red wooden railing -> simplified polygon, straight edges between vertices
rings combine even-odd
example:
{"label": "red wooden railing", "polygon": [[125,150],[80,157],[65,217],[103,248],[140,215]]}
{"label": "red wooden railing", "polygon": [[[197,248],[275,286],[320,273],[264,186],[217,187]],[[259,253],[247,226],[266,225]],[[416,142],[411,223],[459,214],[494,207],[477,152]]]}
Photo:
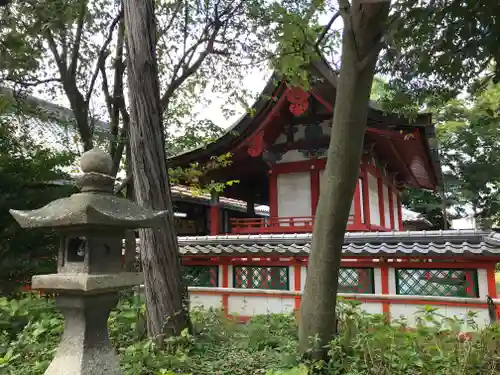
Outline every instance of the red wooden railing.
{"label": "red wooden railing", "polygon": [[[256,218],[231,218],[231,233],[238,234],[278,233],[311,233],[314,223],[314,216],[299,216],[297,217],[278,217]],[[349,216],[348,228],[354,224],[354,216]],[[355,230],[357,228],[351,228]]]}
{"label": "red wooden railing", "polygon": [[314,217],[310,216],[305,216],[303,217],[277,217],[241,219],[231,219],[232,233],[282,233],[291,232],[295,233],[300,232],[311,232],[314,224]]}

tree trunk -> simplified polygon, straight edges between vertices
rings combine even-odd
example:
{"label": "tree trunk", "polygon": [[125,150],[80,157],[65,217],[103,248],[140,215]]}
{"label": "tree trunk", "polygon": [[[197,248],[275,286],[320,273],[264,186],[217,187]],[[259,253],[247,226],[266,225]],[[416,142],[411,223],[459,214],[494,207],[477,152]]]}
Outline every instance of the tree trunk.
{"label": "tree trunk", "polygon": [[[125,246],[124,269],[127,271],[136,271],[137,267],[136,256],[137,258],[137,248],[136,235],[134,230],[130,230],[125,232]],[[132,176],[132,171],[131,158],[130,143],[128,143],[126,150],[126,176]],[[126,193],[126,198],[132,201],[136,200],[135,199],[134,184],[132,177],[127,184]]]}
{"label": "tree trunk", "polygon": [[316,358],[326,358],[327,350],[323,347],[335,336],[336,304],[339,271],[342,247],[352,199],[358,178],[368,111],[369,99],[376,63],[381,46],[382,35],[385,30],[390,5],[390,1],[364,3],[360,0],[352,0],[352,7],[347,0],[339,1],[344,22],[341,66],[338,82],[332,130],[324,179],[321,190],[313,235],[312,247],[308,262],[308,272],[301,307],[299,334],[301,352],[306,353],[311,347],[310,338],[317,336],[320,345],[310,353]]}
{"label": "tree trunk", "polygon": [[156,30],[153,0],[125,0],[125,19],[127,32],[129,93],[131,114],[130,139],[134,184],[137,203],[145,207],[157,210],[168,210],[168,214],[160,229],[140,230],[141,259],[145,280],[145,290],[148,319],[148,332],[151,337],[162,335],[177,335],[188,326],[188,316],[183,300],[187,293],[181,279],[181,271],[177,240],[174,224],[170,189],[168,181],[164,136],[161,111],[156,53]]}

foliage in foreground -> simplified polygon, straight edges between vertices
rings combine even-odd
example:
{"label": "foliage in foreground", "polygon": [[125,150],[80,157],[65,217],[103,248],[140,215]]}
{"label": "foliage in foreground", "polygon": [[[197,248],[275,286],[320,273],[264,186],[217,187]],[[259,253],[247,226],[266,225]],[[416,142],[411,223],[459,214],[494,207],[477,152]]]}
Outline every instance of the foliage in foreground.
{"label": "foliage in foreground", "polygon": [[[297,346],[296,325],[293,317],[281,315],[259,316],[242,326],[224,318],[220,312],[192,312],[194,327],[193,335],[185,333],[180,337],[168,339],[161,348],[144,337],[141,321],[143,317],[143,306],[135,304],[128,298],[124,298],[110,318],[109,324],[112,340],[120,355],[124,375],[222,374],[233,375],[246,374],[287,375],[322,374],[359,375],[363,374],[396,375],[430,374],[434,375],[497,374],[500,370],[500,329],[494,325],[472,336],[460,334],[460,321],[447,319],[441,324],[436,311],[428,308],[421,311],[418,328],[409,332],[403,320],[389,326],[382,316],[363,314],[355,303],[340,303],[339,316],[342,322],[340,335],[329,344],[330,360],[321,362],[300,362],[296,355]],[[35,375],[42,374],[49,363],[62,331],[62,317],[56,312],[53,300],[32,296],[18,300],[0,299],[0,372],[10,375],[30,374]]]}

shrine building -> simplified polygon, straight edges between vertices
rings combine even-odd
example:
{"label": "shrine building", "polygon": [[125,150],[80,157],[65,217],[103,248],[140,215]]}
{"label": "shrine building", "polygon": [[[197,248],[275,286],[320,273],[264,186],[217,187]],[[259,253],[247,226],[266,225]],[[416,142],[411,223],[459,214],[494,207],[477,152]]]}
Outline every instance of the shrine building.
{"label": "shrine building", "polygon": [[[187,167],[193,163],[208,163],[216,156],[229,153],[232,157],[229,165],[213,169],[204,177],[209,181],[240,181],[225,188],[222,197],[212,192],[209,213],[210,235],[179,237],[180,252],[190,286],[190,297],[193,305],[222,308],[229,314],[243,320],[257,314],[298,312],[307,272],[307,262],[330,137],[337,82],[337,75],[323,60],[311,63],[311,85],[308,91],[293,87],[273,76],[251,109],[220,138],[204,147],[169,158],[169,167]],[[415,313],[426,304],[435,307],[445,316],[464,316],[471,311],[477,312],[478,325],[483,326],[494,318],[496,301],[495,266],[500,259],[500,236],[491,233],[478,231],[403,231],[401,192],[406,187],[434,190],[441,184],[441,172],[434,126],[430,114],[421,114],[412,120],[384,111],[372,101],[369,108],[359,177],[351,207],[339,279],[339,292],[343,297],[357,299],[367,312],[385,314],[393,318],[405,317],[411,324],[415,322]],[[223,198],[246,202],[246,213],[233,216],[220,206]],[[270,207],[268,216],[256,215],[255,208],[261,205]]]}

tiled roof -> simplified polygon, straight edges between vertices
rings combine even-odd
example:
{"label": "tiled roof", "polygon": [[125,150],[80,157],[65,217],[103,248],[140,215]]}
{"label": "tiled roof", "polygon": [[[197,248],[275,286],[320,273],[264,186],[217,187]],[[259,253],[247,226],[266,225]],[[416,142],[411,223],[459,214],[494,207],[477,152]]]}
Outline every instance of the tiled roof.
{"label": "tiled roof", "polygon": [[[500,256],[500,235],[476,230],[451,231],[417,231],[395,232],[361,232],[346,233],[343,249],[343,254],[357,256],[363,255],[370,256],[376,255],[383,256],[410,256],[469,255]],[[312,234],[281,234],[279,235],[235,235],[219,236],[179,237],[180,254],[185,255],[280,255],[286,256],[291,255],[301,256],[308,255],[310,251]]]}
{"label": "tiled roof", "polygon": [[[192,189],[187,186],[179,185],[171,185],[171,191],[174,198],[178,197],[181,198],[189,198],[203,202],[207,204],[210,202],[211,198],[209,194],[203,193],[199,194],[195,194]],[[231,198],[223,197],[222,196],[219,198],[219,202],[222,207],[238,211],[246,212],[247,208],[247,202]],[[267,216],[269,212],[267,206],[257,205],[257,203],[254,207],[256,214],[263,216]]]}

